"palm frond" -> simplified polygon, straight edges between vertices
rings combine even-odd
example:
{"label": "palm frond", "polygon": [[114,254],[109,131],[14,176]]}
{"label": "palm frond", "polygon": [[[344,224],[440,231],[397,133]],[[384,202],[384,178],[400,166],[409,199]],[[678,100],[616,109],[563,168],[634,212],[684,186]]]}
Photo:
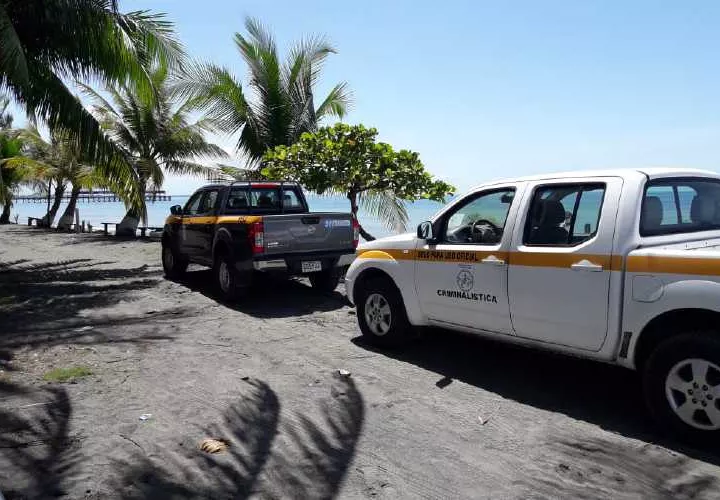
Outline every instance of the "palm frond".
{"label": "palm frond", "polygon": [[0,45],[2,49],[0,64],[0,84],[29,115],[35,115],[48,122],[51,128],[62,127],[72,131],[83,145],[85,151],[94,161],[122,165],[121,159],[100,129],[100,125],[64,85],[63,80],[99,81],[109,85],[132,85],[148,96],[153,94],[153,83],[146,69],[151,60],[170,66],[182,64],[183,50],[172,31],[172,25],[160,15],[144,11],[121,14],[116,0],[22,0],[1,3],[0,9]]}
{"label": "palm frond", "polygon": [[184,160],[172,160],[164,162],[164,166],[168,171],[178,175],[194,175],[200,177],[202,176],[207,177],[214,175],[217,171],[214,167]]}
{"label": "palm frond", "polygon": [[380,191],[366,191],[359,194],[358,201],[363,210],[383,224],[386,229],[397,232],[403,232],[407,230],[407,225],[409,219],[405,202],[390,192]]}
{"label": "palm frond", "polygon": [[6,74],[14,81],[27,84],[29,75],[27,59],[26,59],[22,43],[14,27],[11,19],[4,5],[0,5],[0,47],[2,47],[2,51],[0,51],[0,73]]}
{"label": "palm frond", "polygon": [[346,115],[352,103],[352,94],[346,82],[342,82],[334,87],[322,103],[318,108],[315,113],[318,121],[322,121],[326,116],[334,116],[341,119]]}
{"label": "palm frond", "polygon": [[241,84],[231,73],[228,69],[209,63],[200,63],[189,67],[181,76],[176,79],[172,88],[173,95],[187,102],[188,109],[196,109],[205,111],[209,119],[213,120],[215,126],[220,130],[229,135],[237,132],[246,124],[248,108]]}
{"label": "palm frond", "polygon": [[233,166],[221,164],[218,164],[215,173],[218,179],[244,181],[259,180],[263,180],[263,176],[257,169],[241,168]]}
{"label": "palm frond", "polygon": [[[111,115],[117,118],[121,117],[118,112],[112,104],[96,90],[90,86],[82,82],[76,82],[75,84],[79,87],[82,93],[93,101],[96,107],[104,113]],[[120,95],[116,92],[114,92],[116,96]]]}

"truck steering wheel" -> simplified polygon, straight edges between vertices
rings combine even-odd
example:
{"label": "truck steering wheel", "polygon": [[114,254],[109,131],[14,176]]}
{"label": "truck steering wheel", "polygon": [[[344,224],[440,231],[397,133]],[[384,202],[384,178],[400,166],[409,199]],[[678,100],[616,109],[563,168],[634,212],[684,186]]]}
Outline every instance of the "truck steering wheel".
{"label": "truck steering wheel", "polygon": [[[502,233],[502,229],[495,224],[491,221],[486,219],[478,219],[471,224],[471,240],[486,243],[495,243],[501,237]],[[489,226],[493,233],[493,241],[485,241],[485,236],[486,232],[480,226]]]}

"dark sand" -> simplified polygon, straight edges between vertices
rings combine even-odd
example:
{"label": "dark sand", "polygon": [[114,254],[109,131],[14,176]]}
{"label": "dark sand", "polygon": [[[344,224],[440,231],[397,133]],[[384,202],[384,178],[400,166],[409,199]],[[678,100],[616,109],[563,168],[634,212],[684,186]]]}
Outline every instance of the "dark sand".
{"label": "dark sand", "polygon": [[[182,283],[163,279],[157,241],[120,241],[99,236],[55,234],[19,226],[0,226],[0,489],[7,498],[430,498],[720,498],[720,455],[689,449],[659,437],[644,411],[635,374],[620,369],[491,343],[446,332],[429,332],[403,352],[377,353],[360,342],[353,310],[345,304],[342,287],[333,295],[316,294],[303,281],[271,282],[237,305],[223,304],[214,298],[207,270],[193,269]],[[41,377],[53,367],[89,366],[94,374],[73,383],[47,383]],[[197,449],[204,437],[226,438],[231,446],[226,453],[208,455]],[[338,368],[352,372],[350,378],[336,376]]]}

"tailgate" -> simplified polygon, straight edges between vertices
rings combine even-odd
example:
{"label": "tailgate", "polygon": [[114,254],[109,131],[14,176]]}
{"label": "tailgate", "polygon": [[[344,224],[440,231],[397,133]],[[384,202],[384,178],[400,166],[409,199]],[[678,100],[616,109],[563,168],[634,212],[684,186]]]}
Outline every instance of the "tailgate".
{"label": "tailgate", "polygon": [[352,219],[350,214],[336,213],[306,213],[302,214],[272,215],[263,216],[265,251],[265,255],[275,255],[279,254],[347,250],[353,253],[353,234]]}

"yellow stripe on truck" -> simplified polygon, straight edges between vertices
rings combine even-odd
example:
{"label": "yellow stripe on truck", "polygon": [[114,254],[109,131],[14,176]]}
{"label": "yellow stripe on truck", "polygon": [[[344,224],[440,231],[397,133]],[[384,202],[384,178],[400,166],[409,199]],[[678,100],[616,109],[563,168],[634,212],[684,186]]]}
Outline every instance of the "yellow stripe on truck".
{"label": "yellow stripe on truck", "polygon": [[378,249],[374,250],[359,250],[357,257],[361,259],[396,260],[410,260],[430,262],[459,263],[481,263],[483,259],[494,257],[500,260],[504,260],[512,265],[535,267],[546,267],[569,268],[572,264],[585,260],[597,265],[601,265],[605,269],[617,271],[622,270],[622,258],[618,256],[595,255],[589,254],[572,254],[541,252],[515,252],[493,251],[455,250],[411,250]]}
{"label": "yellow stripe on truck", "polygon": [[368,259],[389,260],[414,260],[414,250],[367,250],[365,251],[359,251],[357,255],[358,258]]}
{"label": "yellow stripe on truck", "polygon": [[509,265],[515,265],[533,267],[543,267],[570,268],[571,265],[579,262],[585,260],[593,264],[602,266],[603,270],[607,270],[618,271],[622,270],[622,257],[618,256],[601,255],[593,254],[570,254],[564,253],[532,252],[510,252]]}
{"label": "yellow stripe on truck", "polygon": [[645,273],[657,273],[698,275],[716,276],[720,275],[720,259],[710,258],[686,257],[644,256],[640,255],[638,256],[630,256],[628,259],[627,268],[628,272]]}
{"label": "yellow stripe on truck", "polygon": [[197,224],[220,224],[247,223],[262,222],[262,216],[189,216],[181,217],[172,215],[166,218],[166,224],[181,223],[190,225]]}

